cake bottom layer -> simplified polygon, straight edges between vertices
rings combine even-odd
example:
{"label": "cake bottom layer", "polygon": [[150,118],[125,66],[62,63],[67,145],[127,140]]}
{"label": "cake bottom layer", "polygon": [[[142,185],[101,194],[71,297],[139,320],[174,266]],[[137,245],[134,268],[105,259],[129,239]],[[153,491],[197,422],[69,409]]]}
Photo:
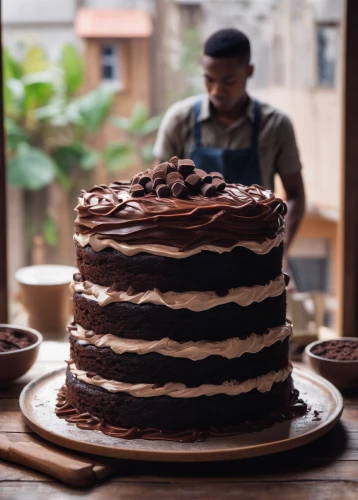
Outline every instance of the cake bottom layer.
{"label": "cake bottom layer", "polygon": [[145,428],[153,428],[174,431],[197,428],[236,426],[243,422],[261,420],[271,413],[287,405],[290,399],[293,387],[291,374],[284,382],[275,383],[269,392],[261,392],[255,390],[235,396],[219,395],[188,398],[174,398],[169,396],[147,397],[134,397],[126,393],[112,393],[102,388],[87,384],[75,378],[68,369],[66,377],[67,393],[67,401],[81,413],[86,412],[103,420],[108,424],[116,426],[130,428],[134,427]]}

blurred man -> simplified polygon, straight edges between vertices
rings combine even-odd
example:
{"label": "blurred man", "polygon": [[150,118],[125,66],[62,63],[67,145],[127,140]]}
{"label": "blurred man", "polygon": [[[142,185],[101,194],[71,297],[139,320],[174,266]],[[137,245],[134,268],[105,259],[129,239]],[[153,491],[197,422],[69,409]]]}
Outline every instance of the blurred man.
{"label": "blurred man", "polygon": [[205,42],[202,61],[203,73],[207,94],[199,96],[191,97],[176,103],[169,108],[159,130],[154,149],[157,164],[175,155],[181,158],[192,158],[197,167],[209,172],[220,171],[228,183],[259,184],[270,190],[274,189],[274,174],[278,173],[285,189],[288,207],[285,247],[287,251],[304,213],[305,196],[298,150],[292,125],[288,117],[267,104],[261,103],[248,95],[246,90],[247,80],[253,75],[254,67],[250,62],[250,42],[243,33],[235,29],[224,29],[214,33]]}

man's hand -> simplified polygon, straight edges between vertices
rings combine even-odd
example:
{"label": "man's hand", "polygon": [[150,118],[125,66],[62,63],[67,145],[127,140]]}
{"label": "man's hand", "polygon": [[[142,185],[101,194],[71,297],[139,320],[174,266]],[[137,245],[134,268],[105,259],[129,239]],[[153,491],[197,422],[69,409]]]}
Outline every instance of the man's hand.
{"label": "man's hand", "polygon": [[282,183],[286,193],[286,200],[288,211],[286,218],[285,248],[284,255],[284,261],[283,265],[284,269],[288,269],[288,251],[291,243],[303,217],[305,209],[305,193],[301,171],[299,171],[285,176],[281,176]]}

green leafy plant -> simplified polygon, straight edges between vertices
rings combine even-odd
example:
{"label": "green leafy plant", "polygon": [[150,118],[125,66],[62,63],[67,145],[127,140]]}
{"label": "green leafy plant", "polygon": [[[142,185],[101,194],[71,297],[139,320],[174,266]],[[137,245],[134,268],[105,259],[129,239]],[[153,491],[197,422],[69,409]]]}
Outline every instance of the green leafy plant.
{"label": "green leafy plant", "polygon": [[[162,119],[162,115],[158,115],[150,117],[146,106],[142,103],[137,103],[133,108],[131,116],[128,118],[120,116],[113,116],[110,120],[125,136],[132,149],[132,153],[127,153],[132,160],[134,154],[140,163],[149,164],[154,160],[152,153],[153,145],[153,136],[158,130]],[[124,166],[126,160],[124,152],[117,146],[112,146],[111,152],[106,153],[106,162],[114,165]]]}
{"label": "green leafy plant", "polygon": [[174,71],[172,77],[176,82],[173,92],[168,96],[170,103],[197,94],[202,93],[203,91],[201,72],[202,42],[198,31],[194,27],[193,29],[189,29],[183,33],[181,47],[179,57],[179,62],[178,69]]}
{"label": "green leafy plant", "polygon": [[[56,182],[68,193],[73,187],[79,175],[91,171],[101,162],[111,170],[116,169],[127,168],[132,160],[132,146],[124,142],[117,142],[99,150],[93,147],[95,136],[108,119],[115,92],[107,87],[101,86],[79,96],[79,92],[84,80],[84,66],[82,58],[72,45],[68,44],[63,47],[60,58],[56,61],[51,60],[41,45],[25,46],[20,56],[15,58],[7,49],[3,49],[3,65],[6,142],[8,163],[8,183],[25,190],[25,209],[27,218],[32,209],[31,223],[36,217],[36,231],[42,231],[42,235],[49,246],[57,245],[56,220],[45,211],[41,216],[36,212],[34,199],[40,195],[44,189]],[[112,160],[115,152],[116,161]]]}
{"label": "green leafy plant", "polygon": [[[75,168],[87,171],[92,170],[102,159],[105,163],[109,154],[107,150],[98,151],[88,146],[93,136],[108,119],[114,96],[114,91],[106,87],[100,86],[80,96],[75,96],[83,83],[84,75],[83,60],[72,45],[67,44],[63,48],[60,60],[56,62],[50,61],[41,46],[31,46],[25,52],[21,60],[16,60],[5,48],[4,53],[4,93],[6,120],[8,167],[8,178],[10,183],[21,188],[32,190],[40,189],[57,179],[68,190],[72,184],[71,174]],[[114,146],[128,159],[130,147],[123,142]],[[109,149],[114,149],[112,144]]]}

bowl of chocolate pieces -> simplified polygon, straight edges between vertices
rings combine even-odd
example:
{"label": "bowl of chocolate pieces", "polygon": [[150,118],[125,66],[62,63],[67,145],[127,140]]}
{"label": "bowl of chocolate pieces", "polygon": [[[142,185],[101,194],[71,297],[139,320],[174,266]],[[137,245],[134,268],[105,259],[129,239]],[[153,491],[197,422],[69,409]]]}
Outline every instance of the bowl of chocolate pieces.
{"label": "bowl of chocolate pieces", "polygon": [[31,328],[23,327],[7,324],[0,324],[0,386],[4,386],[9,384],[14,380],[25,374],[33,366],[38,354],[40,345],[43,339],[42,335],[37,331]]}
{"label": "bowl of chocolate pieces", "polygon": [[340,389],[347,389],[358,388],[358,337],[344,337],[323,341],[315,341],[305,347],[304,360],[311,369],[328,380]]}

